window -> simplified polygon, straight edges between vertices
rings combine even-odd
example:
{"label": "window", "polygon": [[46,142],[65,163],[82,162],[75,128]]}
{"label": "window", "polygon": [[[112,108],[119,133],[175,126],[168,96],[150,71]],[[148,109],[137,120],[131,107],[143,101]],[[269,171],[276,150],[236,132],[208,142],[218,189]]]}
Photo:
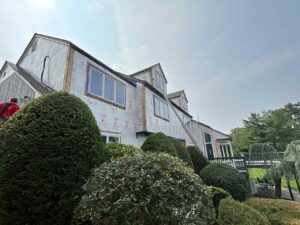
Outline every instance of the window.
{"label": "window", "polygon": [[213,159],[214,157],[212,142],[212,139],[210,134],[205,132],[204,133],[204,137],[205,145],[207,153],[208,160],[209,159]]}
{"label": "window", "polygon": [[220,147],[222,157],[226,157],[225,158],[233,156],[231,154],[231,149],[229,144],[221,144]]}
{"label": "window", "polygon": [[153,96],[154,98],[154,112],[155,116],[157,116],[161,118],[166,119],[168,120],[169,118],[169,109],[168,104],[164,101],[155,96]]}
{"label": "window", "polygon": [[87,93],[104,99],[121,106],[125,107],[125,85],[117,80],[90,66],[89,65],[88,82],[87,89]]}
{"label": "window", "polygon": [[120,137],[119,135],[111,134],[104,134],[106,135],[101,135],[101,141],[104,143],[110,143],[108,142],[115,143],[120,143]]}
{"label": "window", "polygon": [[162,74],[156,70],[155,71],[155,78],[154,76],[155,80],[154,86],[158,89],[163,93],[165,93],[165,81]]}
{"label": "window", "polygon": [[182,108],[186,111],[188,111],[187,102],[185,98],[185,97],[182,96],[181,98],[182,104]]}

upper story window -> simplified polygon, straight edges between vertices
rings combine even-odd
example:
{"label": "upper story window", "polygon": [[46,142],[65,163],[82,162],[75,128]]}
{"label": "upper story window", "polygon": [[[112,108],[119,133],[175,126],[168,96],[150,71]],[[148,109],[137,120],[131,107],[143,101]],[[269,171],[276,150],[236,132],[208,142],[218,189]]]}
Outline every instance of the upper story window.
{"label": "upper story window", "polygon": [[207,153],[207,154],[208,159],[213,159],[214,157],[213,149],[212,140],[211,134],[204,132],[204,140]]}
{"label": "upper story window", "polygon": [[154,112],[155,116],[157,116],[163,119],[164,119],[168,120],[169,118],[169,108],[167,103],[154,95],[153,97],[154,99]]}
{"label": "upper story window", "polygon": [[165,88],[166,84],[163,76],[159,71],[155,70],[154,75],[154,86],[158,89],[164,94],[165,94]]}
{"label": "upper story window", "polygon": [[89,65],[88,76],[87,89],[87,93],[105,100],[123,107],[125,107],[125,98],[126,94],[125,89],[125,84],[124,84],[110,76],[96,69]]}

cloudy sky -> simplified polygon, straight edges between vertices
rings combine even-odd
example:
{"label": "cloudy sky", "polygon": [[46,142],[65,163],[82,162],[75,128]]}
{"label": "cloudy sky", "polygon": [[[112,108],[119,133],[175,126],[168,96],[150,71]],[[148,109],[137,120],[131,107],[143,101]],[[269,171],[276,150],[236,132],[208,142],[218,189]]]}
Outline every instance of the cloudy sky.
{"label": "cloudy sky", "polygon": [[258,112],[265,109],[277,108],[289,102],[300,101],[300,0],[294,0],[184,0],[180,1],[172,0],[131,1],[127,0],[114,1],[108,0],[88,0],[84,1],[52,0],[0,0],[0,65],[6,60],[16,62],[35,32],[70,40],[108,65],[123,73],[131,73],[153,64],[160,62],[169,82],[167,87],[169,92],[185,89],[188,98],[190,112],[196,119],[224,132],[229,132],[233,127],[241,126],[242,122],[251,112]]}

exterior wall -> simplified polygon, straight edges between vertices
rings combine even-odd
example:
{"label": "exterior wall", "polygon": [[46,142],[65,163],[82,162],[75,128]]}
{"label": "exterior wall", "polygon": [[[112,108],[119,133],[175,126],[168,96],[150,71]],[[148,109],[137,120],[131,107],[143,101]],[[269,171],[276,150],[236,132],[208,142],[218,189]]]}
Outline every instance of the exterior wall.
{"label": "exterior wall", "polygon": [[[206,150],[204,136],[204,132],[208,133],[211,135],[213,147],[214,157],[221,157],[220,144],[221,143],[217,140],[220,139],[228,139],[229,137],[211,128],[192,120],[191,122],[187,124],[187,127],[191,134],[195,140],[197,144],[197,145],[207,157],[207,152]],[[226,143],[230,143],[230,141],[226,141]]]}
{"label": "exterior wall", "polygon": [[154,106],[153,95],[157,95],[149,89],[146,89],[146,128],[148,132],[162,132],[169,136],[180,139],[185,139],[187,144],[188,143],[192,143],[192,142],[182,126],[182,123],[178,118],[174,110],[175,110],[167,100],[166,102],[168,103],[169,111],[169,120],[165,120],[155,116],[154,111]]}
{"label": "exterior wall", "polygon": [[170,99],[170,101],[174,102],[174,103],[180,107],[181,107],[180,101],[180,97],[178,97]]}
{"label": "exterior wall", "polygon": [[[25,56],[19,64],[20,68],[21,67],[29,73],[38,81],[40,81],[41,74],[43,67],[43,62],[45,57],[48,56],[51,58],[47,60],[43,78],[43,82],[47,85],[56,90],[63,90],[66,62],[69,47],[67,45],[53,41],[42,38],[37,38],[34,43],[25,54]],[[34,52],[32,49],[33,45],[36,45]]]}
{"label": "exterior wall", "polygon": [[[93,113],[102,132],[114,133],[120,136],[122,143],[131,144],[135,146],[141,146],[144,140],[143,137],[137,138],[136,133],[138,127],[142,125],[141,116],[141,110],[137,110],[138,107],[140,107],[141,100],[136,97],[140,95],[137,92],[141,91],[141,87],[135,87],[129,84],[122,79],[119,78],[99,65],[98,65],[85,56],[75,50],[74,54],[72,73],[71,78],[71,82],[70,93],[75,95],[82,99],[85,103],[89,106]],[[86,95],[85,92],[85,87],[87,76],[87,68],[88,64],[100,69],[109,75],[126,85],[126,108],[122,109],[118,107]]]}
{"label": "exterior wall", "polygon": [[10,66],[6,66],[1,75],[5,74],[6,73],[4,77],[0,78],[0,102],[6,102],[10,100],[12,98],[17,98],[19,99],[19,103],[22,107],[22,103],[24,97],[26,96],[30,98],[35,98],[38,93],[32,88],[30,84],[29,84],[14,71]]}
{"label": "exterior wall", "polygon": [[146,71],[135,75],[133,77],[137,78],[138,79],[146,81],[151,84],[153,83],[152,80],[151,74],[150,73],[150,69]]}

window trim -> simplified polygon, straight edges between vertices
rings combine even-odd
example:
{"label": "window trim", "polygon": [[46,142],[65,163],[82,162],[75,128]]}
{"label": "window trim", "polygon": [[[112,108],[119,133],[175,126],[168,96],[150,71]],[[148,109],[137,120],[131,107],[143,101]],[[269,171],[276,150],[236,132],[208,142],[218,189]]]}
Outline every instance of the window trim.
{"label": "window trim", "polygon": [[[119,143],[120,145],[121,141],[121,134],[119,133],[104,131],[102,131],[101,134],[101,141],[103,136],[107,137],[106,138],[106,142],[104,143],[110,143],[109,140],[110,137],[114,137],[118,138],[118,142],[116,143]],[[115,143],[115,142],[111,142],[114,143]]]}
{"label": "window trim", "polygon": [[[210,144],[212,147],[213,158],[214,158],[216,154],[215,155],[215,151],[213,141],[212,134],[211,132],[207,132],[205,129],[203,132],[203,140],[207,156],[208,158],[207,144]],[[210,135],[210,140],[211,138],[210,142],[206,142],[205,137],[205,133],[209,135]]]}
{"label": "window trim", "polygon": [[[168,122],[170,121],[170,112],[168,103],[162,99],[158,97],[154,94],[153,95],[153,102],[154,116],[158,117],[159,118]],[[165,118],[161,116],[156,114],[155,105],[155,98],[156,98],[166,104],[168,108],[168,118]]]}
{"label": "window trim", "polygon": [[[126,84],[120,81],[113,76],[107,73],[107,72],[100,68],[88,62],[86,68],[86,72],[85,91],[85,95],[90,97],[101,101],[112,105],[122,109],[126,110],[127,96],[126,97],[127,89]],[[124,85],[124,99],[124,105],[119,104],[115,102],[105,98],[89,92],[90,71],[90,67],[100,72],[105,76],[107,76],[115,81],[114,84],[114,96],[116,93],[116,86],[115,82],[119,82],[119,83]],[[102,91],[104,94],[105,82],[105,77],[103,78],[102,87]]]}

